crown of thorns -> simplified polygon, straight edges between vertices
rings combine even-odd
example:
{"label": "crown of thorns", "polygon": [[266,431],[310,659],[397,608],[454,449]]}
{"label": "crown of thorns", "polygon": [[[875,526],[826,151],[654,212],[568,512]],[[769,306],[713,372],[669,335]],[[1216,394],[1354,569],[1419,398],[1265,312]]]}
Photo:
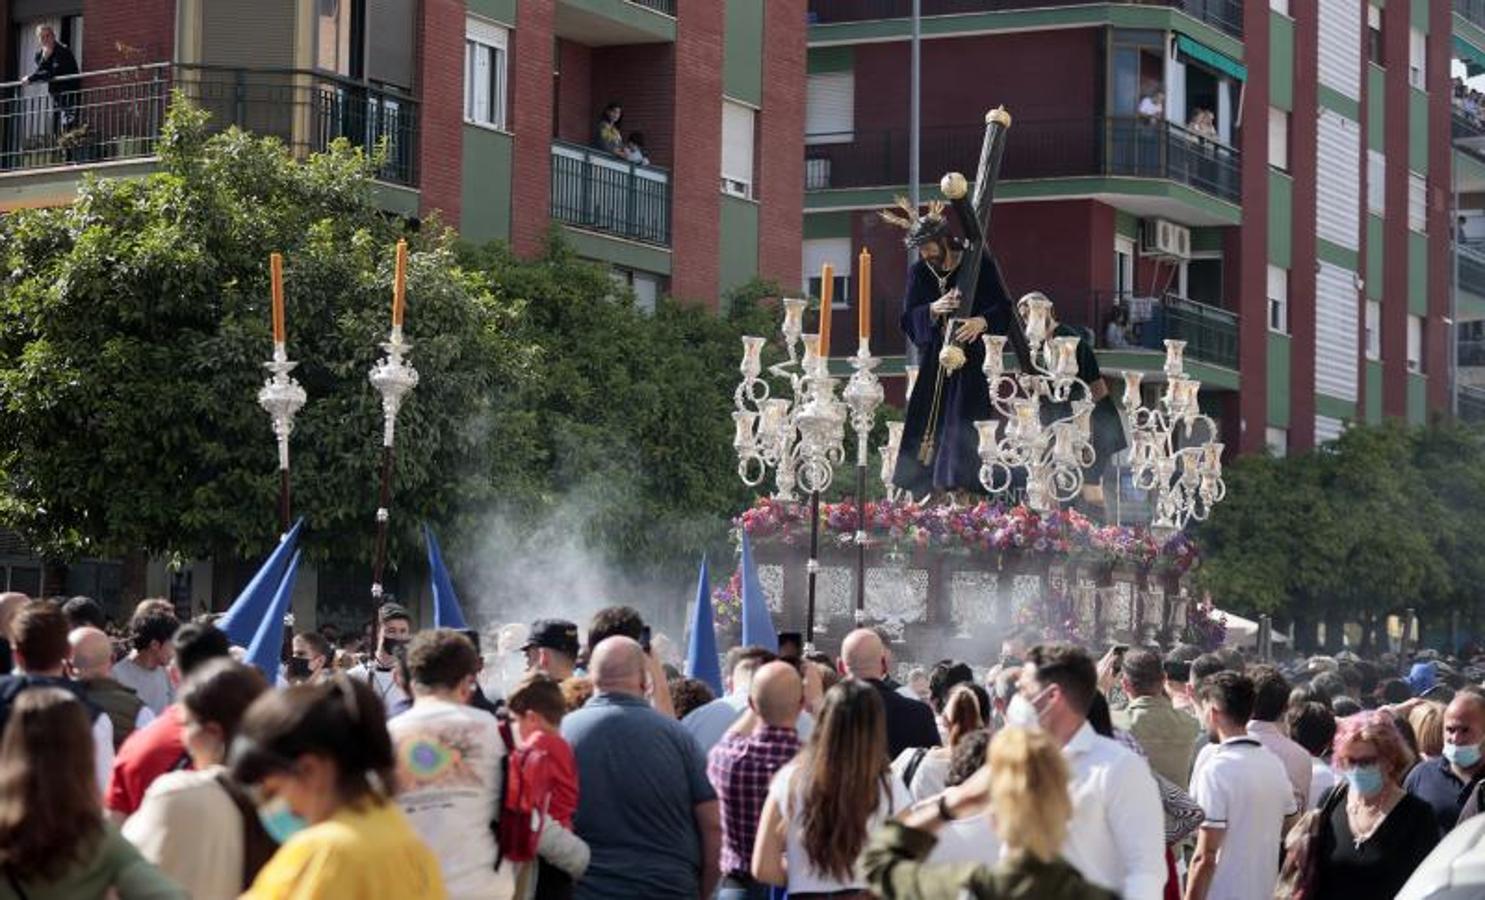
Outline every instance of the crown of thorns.
{"label": "crown of thorns", "polygon": [[879,212],[879,216],[886,222],[906,231],[905,242],[910,249],[948,235],[949,225],[944,213],[946,205],[943,201],[935,200],[929,202],[924,213],[919,215],[918,211],[906,197],[895,197],[894,205]]}

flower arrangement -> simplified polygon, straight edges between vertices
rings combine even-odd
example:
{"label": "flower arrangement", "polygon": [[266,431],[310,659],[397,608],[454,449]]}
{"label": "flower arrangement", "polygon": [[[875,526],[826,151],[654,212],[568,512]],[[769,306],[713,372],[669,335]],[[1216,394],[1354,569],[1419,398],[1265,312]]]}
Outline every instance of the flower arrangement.
{"label": "flower arrangement", "polygon": [[1210,602],[1204,601],[1192,604],[1187,614],[1187,623],[1183,633],[1183,641],[1209,652],[1217,649],[1224,644],[1227,630],[1227,620],[1225,614],[1218,612]]}
{"label": "flower arrangement", "polygon": [[729,580],[713,588],[712,593],[712,601],[715,618],[719,626],[740,625],[741,621],[742,572],[740,568],[735,570]]}

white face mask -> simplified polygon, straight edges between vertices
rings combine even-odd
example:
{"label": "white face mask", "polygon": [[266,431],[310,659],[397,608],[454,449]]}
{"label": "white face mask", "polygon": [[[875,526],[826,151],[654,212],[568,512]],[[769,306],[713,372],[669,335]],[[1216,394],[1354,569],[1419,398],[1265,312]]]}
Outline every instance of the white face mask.
{"label": "white face mask", "polygon": [[[1040,713],[1037,708],[1035,701],[1018,692],[1009,702],[1005,715],[1006,723],[1011,726],[1035,730],[1041,728]],[[1037,700],[1046,695],[1044,691],[1037,695]]]}

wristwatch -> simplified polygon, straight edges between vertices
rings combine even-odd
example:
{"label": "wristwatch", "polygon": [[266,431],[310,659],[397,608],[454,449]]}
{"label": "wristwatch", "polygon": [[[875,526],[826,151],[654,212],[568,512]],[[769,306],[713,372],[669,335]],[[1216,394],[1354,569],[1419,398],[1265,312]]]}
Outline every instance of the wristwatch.
{"label": "wristwatch", "polygon": [[951,811],[946,800],[946,793],[941,793],[938,798],[937,807],[937,813],[939,818],[946,822],[953,821],[957,818]]}

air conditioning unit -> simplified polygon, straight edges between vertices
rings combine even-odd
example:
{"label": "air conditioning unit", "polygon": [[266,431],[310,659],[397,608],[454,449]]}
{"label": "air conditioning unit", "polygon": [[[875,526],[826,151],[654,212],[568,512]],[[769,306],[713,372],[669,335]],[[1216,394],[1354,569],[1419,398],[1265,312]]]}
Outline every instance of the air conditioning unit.
{"label": "air conditioning unit", "polygon": [[1159,218],[1142,220],[1141,243],[1141,254],[1148,257],[1176,260],[1187,260],[1190,256],[1190,228]]}

